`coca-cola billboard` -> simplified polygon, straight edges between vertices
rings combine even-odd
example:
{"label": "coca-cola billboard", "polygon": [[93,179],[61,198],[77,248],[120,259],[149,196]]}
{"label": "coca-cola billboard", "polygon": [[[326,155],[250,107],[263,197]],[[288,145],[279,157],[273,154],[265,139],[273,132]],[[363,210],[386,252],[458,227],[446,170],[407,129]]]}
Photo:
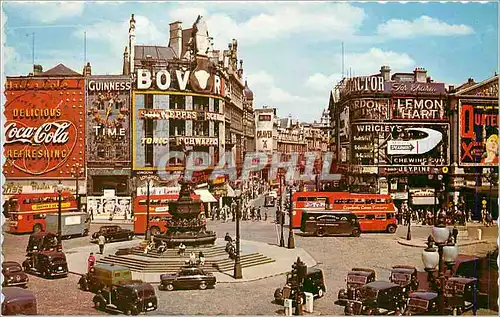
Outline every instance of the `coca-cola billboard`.
{"label": "coca-cola billboard", "polygon": [[75,163],[84,164],[84,130],[84,79],[48,79],[30,77],[32,78],[8,78],[6,86],[5,122],[3,126],[4,136],[4,154],[7,161],[3,167],[4,175],[8,178],[72,178],[71,169]]}

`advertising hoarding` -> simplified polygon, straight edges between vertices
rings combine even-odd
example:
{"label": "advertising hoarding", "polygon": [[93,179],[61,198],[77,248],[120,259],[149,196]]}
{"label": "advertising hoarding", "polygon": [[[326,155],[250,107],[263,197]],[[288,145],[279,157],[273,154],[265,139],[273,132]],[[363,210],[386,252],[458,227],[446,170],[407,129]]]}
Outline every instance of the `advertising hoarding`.
{"label": "advertising hoarding", "polygon": [[55,79],[37,78],[7,78],[5,95],[6,94],[4,134],[5,138],[4,151],[6,162],[3,167],[4,175],[8,178],[32,179],[43,178],[71,178],[71,168],[75,162],[84,165],[85,155],[84,94],[84,78]]}
{"label": "advertising hoarding", "polygon": [[499,162],[498,133],[499,113],[498,104],[492,101],[489,103],[473,103],[462,101],[459,104],[459,160],[459,164],[463,166],[498,166]]}
{"label": "advertising hoarding", "polygon": [[352,125],[353,132],[352,143],[352,163],[358,165],[399,166],[416,166],[420,167],[424,165],[435,166],[444,166],[449,164],[449,124],[445,123],[382,123],[374,122],[372,123],[357,123]]}
{"label": "advertising hoarding", "polygon": [[379,98],[357,98],[349,101],[349,112],[351,121],[383,121],[389,119],[389,99]]}
{"label": "advertising hoarding", "polygon": [[116,163],[121,162],[125,163],[130,162],[130,96],[132,84],[131,78],[127,76],[97,76],[86,79],[86,96],[87,118],[86,122],[87,130],[87,158],[88,166],[112,166]]}
{"label": "advertising hoarding", "polygon": [[438,121],[447,121],[446,106],[446,101],[442,99],[432,98],[418,98],[410,97],[408,98],[393,98],[391,104],[391,119],[395,120]]}

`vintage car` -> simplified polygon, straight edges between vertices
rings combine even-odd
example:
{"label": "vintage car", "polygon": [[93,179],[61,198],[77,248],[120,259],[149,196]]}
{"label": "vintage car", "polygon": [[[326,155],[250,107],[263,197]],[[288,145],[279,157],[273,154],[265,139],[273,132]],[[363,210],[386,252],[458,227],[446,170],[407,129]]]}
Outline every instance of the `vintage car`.
{"label": "vintage car", "polygon": [[215,287],[216,283],[216,277],[211,273],[207,273],[201,268],[194,266],[190,267],[184,267],[180,269],[177,273],[173,274],[162,274],[160,277],[160,282],[159,289],[164,290],[171,291],[175,289],[189,289],[198,288],[202,290]]}
{"label": "vintage car", "polygon": [[2,273],[4,278],[2,285],[3,287],[12,286],[16,286],[25,287],[29,280],[28,275],[23,271],[22,267],[19,263],[12,261],[6,261],[2,263]]}
{"label": "vintage car", "polygon": [[403,312],[406,307],[407,299],[405,293],[401,291],[401,287],[397,284],[379,280],[367,284],[361,287],[358,300],[349,300],[346,305],[344,311],[345,315],[379,315],[398,314]]}
{"label": "vintage car", "polygon": [[338,299],[334,304],[345,306],[348,300],[357,300],[359,296],[359,289],[364,285],[371,282],[375,281],[376,277],[376,273],[373,269],[363,268],[354,268],[349,272],[348,272],[346,280],[347,288],[340,290],[338,294]]}
{"label": "vintage car", "polygon": [[101,226],[98,231],[92,234],[92,239],[96,241],[99,237],[101,235],[105,237],[107,243],[115,241],[119,241],[132,240],[134,237],[134,232],[128,229],[124,229],[119,226],[115,225],[108,225],[106,226]]}
{"label": "vintage car", "polygon": [[461,314],[466,311],[473,309],[473,304],[476,299],[478,294],[477,288],[477,284],[478,280],[476,278],[458,277],[451,277],[446,280],[445,291],[446,304],[449,311],[451,312],[455,309],[457,309],[457,314]]}
{"label": "vintage car", "polygon": [[[303,282],[302,288],[302,292],[308,292],[313,294],[314,298],[319,298],[323,297],[326,290],[325,280],[323,271],[318,268],[307,268],[307,274]],[[284,301],[284,299],[295,299],[295,291],[292,286],[293,283],[291,273],[288,273],[286,283],[283,288],[277,288],[275,291],[274,296],[276,303],[282,304]]]}
{"label": "vintage car", "polygon": [[419,285],[417,274],[417,270],[414,266],[402,265],[397,265],[392,267],[390,278],[390,281],[401,286],[403,292],[409,292],[417,290]]}
{"label": "vintage car", "polygon": [[100,291],[94,296],[93,301],[95,308],[102,311],[108,309],[122,312],[128,315],[137,315],[141,312],[147,312],[156,310],[158,306],[157,298],[153,287],[151,284],[133,280],[116,285],[106,287]]}
{"label": "vintage car", "polygon": [[31,291],[17,287],[7,287],[2,289],[2,293],[4,297],[2,304],[1,315],[37,315],[37,303],[35,295]]}
{"label": "vintage car", "polygon": [[106,286],[109,286],[132,280],[132,274],[130,269],[125,267],[112,264],[95,264],[91,269],[89,273],[82,275],[78,283],[81,289],[85,291],[89,291],[95,293],[101,290]]}
{"label": "vintage car", "polygon": [[23,267],[25,272],[38,274],[45,278],[58,277],[66,277],[68,274],[68,268],[65,255],[63,252],[55,251],[42,251],[33,253],[31,257],[27,258],[23,263]]}
{"label": "vintage car", "polygon": [[27,256],[30,256],[34,252],[44,251],[58,248],[57,236],[52,233],[44,232],[38,232],[30,235],[30,236],[26,250]]}
{"label": "vintage car", "polygon": [[439,298],[437,293],[428,291],[418,291],[410,294],[408,304],[406,309],[402,315],[440,315],[439,306],[438,302]]}

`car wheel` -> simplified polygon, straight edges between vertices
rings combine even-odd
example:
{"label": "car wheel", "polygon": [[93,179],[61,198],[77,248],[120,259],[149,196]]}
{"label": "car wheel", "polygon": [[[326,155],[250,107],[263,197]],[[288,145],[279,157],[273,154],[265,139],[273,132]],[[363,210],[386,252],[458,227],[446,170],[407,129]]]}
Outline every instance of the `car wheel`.
{"label": "car wheel", "polygon": [[316,236],[321,237],[323,237],[325,234],[325,230],[323,228],[319,228],[316,232]]}
{"label": "car wheel", "polygon": [[48,279],[49,277],[48,271],[46,270],[44,270],[41,274],[43,278]]}
{"label": "car wheel", "polygon": [[165,288],[167,291],[173,291],[174,289],[174,288],[173,284],[167,284]]}
{"label": "car wheel", "polygon": [[105,308],[105,304],[103,300],[99,298],[98,298],[94,300],[94,305],[97,310],[104,310]]}
{"label": "car wheel", "polygon": [[86,277],[82,277],[79,282],[79,283],[81,290],[86,291],[90,290],[89,289],[88,284],[85,278]]}
{"label": "car wheel", "polygon": [[134,234],[129,234],[128,239],[129,240],[133,240],[134,236]]}
{"label": "car wheel", "polygon": [[39,224],[35,224],[33,228],[33,232],[37,233],[42,232],[42,226]]}
{"label": "car wheel", "polygon": [[323,289],[321,288],[318,289],[318,295],[317,293],[318,297],[318,298],[322,298],[324,295]]}
{"label": "car wheel", "polygon": [[137,307],[136,306],[132,306],[134,307],[131,307],[130,311],[131,315],[135,315],[133,316],[139,315],[140,312],[139,311]]}
{"label": "car wheel", "polygon": [[356,228],[355,230],[354,228],[351,235],[354,237],[359,237],[360,235],[360,230]]}
{"label": "car wheel", "polygon": [[201,282],[199,285],[199,287],[201,290],[205,290],[207,288],[207,284],[205,282]]}
{"label": "car wheel", "polygon": [[389,225],[387,228],[387,232],[390,233],[395,233],[397,229],[398,228],[394,225]]}

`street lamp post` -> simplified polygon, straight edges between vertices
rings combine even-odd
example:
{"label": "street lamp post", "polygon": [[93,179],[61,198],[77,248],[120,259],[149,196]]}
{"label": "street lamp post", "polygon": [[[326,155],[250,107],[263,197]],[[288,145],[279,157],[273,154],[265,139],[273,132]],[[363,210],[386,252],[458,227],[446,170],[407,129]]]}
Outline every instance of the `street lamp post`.
{"label": "street lamp post", "polygon": [[[458,249],[452,241],[452,235],[449,229],[441,222],[432,228],[432,233],[429,237],[427,243],[428,247],[422,252],[422,260],[425,266],[425,270],[428,274],[428,279],[432,286],[438,293],[440,300],[440,314],[445,316],[445,290],[447,277],[445,275],[447,269],[451,271],[458,255]],[[436,267],[438,273],[437,282],[435,277]],[[434,244],[436,244],[438,248],[437,253]],[[445,220],[440,217],[443,222]]]}
{"label": "street lamp post", "polygon": [[146,179],[147,183],[147,200],[146,205],[147,203],[146,220],[146,225],[145,238],[148,242],[149,241],[151,237],[150,228],[150,190],[151,178],[149,177]]}
{"label": "street lamp post", "polygon": [[283,203],[282,176],[283,175],[279,174],[280,190],[279,214],[279,220],[281,232],[280,239],[280,247],[285,247],[284,238],[284,219],[283,214],[284,212]]}
{"label": "street lamp post", "polygon": [[79,177],[84,173],[84,169],[82,165],[79,164],[81,163],[75,163],[72,167],[70,171],[73,177],[75,177],[76,181],[76,192],[77,208],[79,212],[80,210],[81,204],[79,194]]}
{"label": "street lamp post", "polygon": [[242,271],[240,255],[240,219],[241,215],[240,211],[241,205],[241,191],[242,190],[238,189],[234,191],[237,198],[236,219],[236,249],[235,260],[233,276],[236,279],[242,279]]}
{"label": "street lamp post", "polygon": [[58,185],[57,183],[58,201],[58,229],[57,233],[58,237],[58,242],[62,247],[62,196],[63,186],[60,180],[59,181]]}
{"label": "street lamp post", "polygon": [[292,188],[293,187],[289,186],[289,230],[288,245],[288,249],[294,249],[295,247],[294,236],[292,222],[293,224],[292,217],[293,217],[292,210]]}
{"label": "street lamp post", "polygon": [[407,222],[408,226],[407,235],[406,239],[409,241],[412,239],[411,236],[411,214],[409,206],[410,204],[410,197],[409,182],[407,182],[407,193],[408,203]]}

